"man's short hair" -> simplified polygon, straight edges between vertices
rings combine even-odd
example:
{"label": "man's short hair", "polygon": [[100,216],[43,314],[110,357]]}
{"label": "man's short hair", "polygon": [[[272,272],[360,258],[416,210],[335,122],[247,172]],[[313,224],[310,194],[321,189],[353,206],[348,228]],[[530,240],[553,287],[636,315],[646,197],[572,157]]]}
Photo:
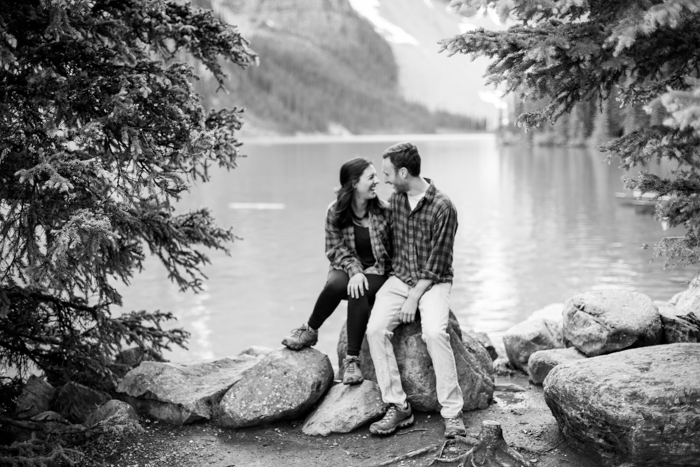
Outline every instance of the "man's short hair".
{"label": "man's short hair", "polygon": [[382,156],[384,158],[389,158],[392,164],[398,169],[405,167],[411,176],[419,176],[421,168],[421,159],[417,147],[413,144],[409,142],[403,142],[394,145],[385,150]]}

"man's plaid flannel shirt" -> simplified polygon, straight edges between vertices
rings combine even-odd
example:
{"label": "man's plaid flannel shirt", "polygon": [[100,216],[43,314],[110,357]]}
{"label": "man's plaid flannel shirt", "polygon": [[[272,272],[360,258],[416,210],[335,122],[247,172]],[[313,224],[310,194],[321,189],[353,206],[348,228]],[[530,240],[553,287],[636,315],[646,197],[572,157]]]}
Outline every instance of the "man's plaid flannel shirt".
{"label": "man's plaid flannel shirt", "polygon": [[330,205],[327,212],[325,231],[326,232],[325,243],[326,255],[330,261],[330,269],[336,269],[344,271],[351,277],[358,273],[383,275],[391,272],[391,249],[392,245],[390,228],[391,214],[388,203],[380,199],[381,208],[375,211],[370,208],[369,215],[370,224],[369,228],[370,240],[376,264],[366,269],[363,268],[356,250],[354,228],[352,224],[341,229],[337,228],[333,222],[335,210],[335,201]]}
{"label": "man's plaid flannel shirt", "polygon": [[414,287],[420,279],[429,279],[436,283],[452,282],[453,274],[452,266],[454,239],[458,225],[457,212],[449,198],[436,189],[432,181],[426,178],[430,185],[424,196],[412,212],[405,193],[393,193],[390,199],[392,222],[394,253],[392,265],[395,275],[406,284]]}

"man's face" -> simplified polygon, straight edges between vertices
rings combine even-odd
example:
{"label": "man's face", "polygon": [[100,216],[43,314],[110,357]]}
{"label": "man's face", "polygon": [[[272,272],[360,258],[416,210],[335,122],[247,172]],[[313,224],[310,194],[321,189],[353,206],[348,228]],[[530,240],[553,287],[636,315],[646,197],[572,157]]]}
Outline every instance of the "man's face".
{"label": "man's face", "polygon": [[392,185],[396,193],[403,193],[407,191],[407,183],[404,176],[402,178],[402,172],[405,172],[406,169],[398,170],[392,163],[389,157],[383,159],[382,164],[382,168],[385,178],[385,183]]}

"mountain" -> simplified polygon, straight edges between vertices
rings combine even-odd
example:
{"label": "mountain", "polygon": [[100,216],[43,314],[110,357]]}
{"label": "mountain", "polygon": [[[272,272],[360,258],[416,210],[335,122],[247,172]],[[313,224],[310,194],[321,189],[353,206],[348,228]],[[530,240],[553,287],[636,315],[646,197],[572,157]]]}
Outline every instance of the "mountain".
{"label": "mountain", "polygon": [[[408,65],[408,54],[397,51],[365,13],[357,9],[357,1],[339,0],[195,0],[199,6],[212,9],[226,21],[238,27],[260,57],[260,65],[244,70],[228,67],[230,95],[221,91],[210,75],[199,70],[202,79],[194,84],[208,107],[241,106],[246,108],[244,135],[319,133],[354,134],[383,133],[425,133],[484,130],[488,117],[470,111],[469,106],[447,112],[441,103],[417,99],[413,94],[419,86]],[[426,88],[441,85],[426,83]]]}
{"label": "mountain", "polygon": [[458,14],[446,11],[450,0],[350,0],[351,5],[373,25],[375,29],[390,45],[399,69],[399,85],[402,95],[408,100],[418,102],[433,110],[437,109],[487,119],[491,125],[495,125],[499,107],[504,108],[505,104],[495,90],[485,87],[484,74],[488,63],[488,59],[480,58],[473,61],[463,55],[450,57],[445,53],[439,53],[438,41],[480,27],[487,29],[504,29],[495,16],[491,14],[468,19]]}

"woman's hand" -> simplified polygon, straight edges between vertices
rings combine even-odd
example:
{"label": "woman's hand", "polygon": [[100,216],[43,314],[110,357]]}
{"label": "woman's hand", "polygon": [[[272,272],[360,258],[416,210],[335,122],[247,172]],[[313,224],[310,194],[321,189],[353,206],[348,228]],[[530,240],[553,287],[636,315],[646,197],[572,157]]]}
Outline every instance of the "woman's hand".
{"label": "woman's hand", "polygon": [[347,288],[347,292],[348,296],[355,299],[360,298],[360,296],[364,296],[364,291],[369,288],[368,285],[368,281],[366,277],[363,273],[357,273],[350,278]]}

